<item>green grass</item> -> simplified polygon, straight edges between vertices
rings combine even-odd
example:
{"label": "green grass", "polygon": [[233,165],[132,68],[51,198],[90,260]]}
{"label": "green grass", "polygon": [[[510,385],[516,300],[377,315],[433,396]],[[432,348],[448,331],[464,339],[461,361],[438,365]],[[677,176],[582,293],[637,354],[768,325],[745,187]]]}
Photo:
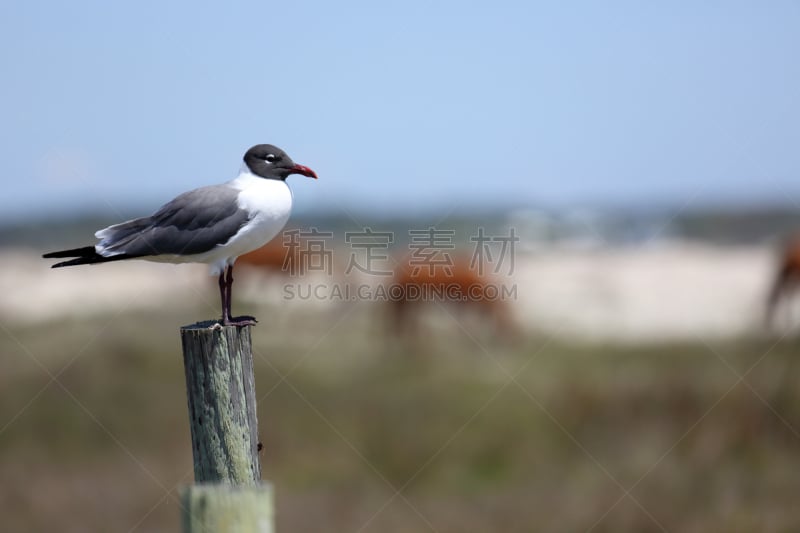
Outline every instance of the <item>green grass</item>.
{"label": "green grass", "polygon": [[[800,393],[800,361],[797,342],[752,339],[704,344],[617,346],[564,345],[544,338],[527,338],[515,345],[498,345],[479,335],[480,347],[455,327],[436,326],[412,341],[388,340],[366,312],[280,316],[277,309],[253,331],[264,477],[276,485],[278,531],[435,531],[439,532],[490,531],[675,531],[792,531],[800,528],[800,513],[793,501],[800,488]],[[0,508],[5,528],[16,531],[179,531],[176,485],[191,483],[191,459],[179,340],[175,316],[131,314],[110,323],[66,320],[40,327],[7,329],[1,333]],[[59,373],[58,384],[50,383],[48,373]],[[736,382],[747,371],[746,384]]]}

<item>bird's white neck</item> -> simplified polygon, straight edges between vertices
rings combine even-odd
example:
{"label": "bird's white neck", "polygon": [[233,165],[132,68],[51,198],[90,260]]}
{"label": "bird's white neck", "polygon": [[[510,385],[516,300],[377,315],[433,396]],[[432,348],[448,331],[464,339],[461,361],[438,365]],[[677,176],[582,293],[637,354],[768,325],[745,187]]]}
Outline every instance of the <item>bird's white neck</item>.
{"label": "bird's white neck", "polygon": [[263,178],[252,173],[252,172],[244,162],[236,178],[228,182],[231,186],[241,190],[248,187],[255,186],[262,186],[266,182],[272,182],[281,183],[285,186],[286,184],[280,180],[275,180]]}

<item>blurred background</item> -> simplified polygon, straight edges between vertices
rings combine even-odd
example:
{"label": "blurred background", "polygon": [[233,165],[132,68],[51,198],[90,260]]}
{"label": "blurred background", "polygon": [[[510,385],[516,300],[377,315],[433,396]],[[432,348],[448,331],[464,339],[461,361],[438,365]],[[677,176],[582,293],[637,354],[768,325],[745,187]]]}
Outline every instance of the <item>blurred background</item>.
{"label": "blurred background", "polygon": [[[0,5],[0,154],[3,191],[0,202],[0,512],[8,531],[178,531],[180,488],[193,480],[178,327],[220,314],[216,284],[203,266],[136,262],[50,271],[42,252],[92,243],[95,229],[150,212],[182,191],[234,178],[248,146],[274,143],[319,174],[319,181],[290,177],[296,205],[287,233],[237,266],[233,311],[260,318],[253,332],[264,478],[275,483],[278,531],[557,531],[791,531],[800,528],[795,496],[800,488],[799,306],[791,294],[800,274],[800,108],[800,6],[795,2],[554,2],[252,3],[248,4],[33,2]],[[443,282],[480,287],[480,297],[417,302],[381,296],[390,285],[426,287]]]}

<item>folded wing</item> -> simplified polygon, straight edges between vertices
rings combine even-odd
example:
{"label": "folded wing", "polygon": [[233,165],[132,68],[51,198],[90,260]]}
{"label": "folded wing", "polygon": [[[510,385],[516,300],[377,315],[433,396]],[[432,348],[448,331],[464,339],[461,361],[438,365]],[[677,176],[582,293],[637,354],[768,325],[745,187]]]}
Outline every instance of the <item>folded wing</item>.
{"label": "folded wing", "polygon": [[190,255],[203,253],[229,241],[249,219],[249,213],[237,204],[238,190],[224,185],[201,188],[182,194],[161,208],[152,216],[132,220],[103,229],[94,235],[101,240],[97,246],[98,254],[105,257],[121,255],[138,257],[164,255]]}

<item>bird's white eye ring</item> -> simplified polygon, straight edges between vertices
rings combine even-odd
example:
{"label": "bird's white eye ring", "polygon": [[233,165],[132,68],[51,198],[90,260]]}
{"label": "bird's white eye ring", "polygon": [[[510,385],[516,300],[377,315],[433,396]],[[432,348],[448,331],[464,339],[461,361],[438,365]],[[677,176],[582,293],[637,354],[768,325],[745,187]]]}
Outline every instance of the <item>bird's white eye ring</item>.
{"label": "bird's white eye ring", "polygon": [[271,154],[268,154],[265,158],[266,161],[270,163],[274,162],[277,159],[275,155]]}

